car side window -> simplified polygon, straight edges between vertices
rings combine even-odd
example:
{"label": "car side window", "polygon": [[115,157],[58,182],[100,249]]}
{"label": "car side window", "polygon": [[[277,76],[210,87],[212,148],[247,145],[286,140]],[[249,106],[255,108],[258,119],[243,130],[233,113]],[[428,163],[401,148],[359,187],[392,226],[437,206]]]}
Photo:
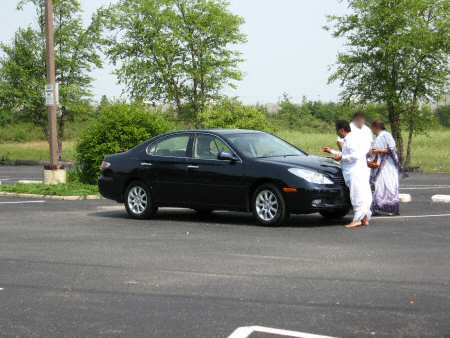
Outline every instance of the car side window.
{"label": "car side window", "polygon": [[196,137],[194,145],[193,157],[196,159],[217,160],[219,153],[223,151],[233,153],[233,152],[223,141],[216,137],[211,135],[201,135],[201,134]]}
{"label": "car side window", "polygon": [[187,157],[187,150],[189,142],[190,136],[188,135],[179,135],[166,138],[161,141],[151,144],[147,149],[147,154],[152,156],[173,157]]}

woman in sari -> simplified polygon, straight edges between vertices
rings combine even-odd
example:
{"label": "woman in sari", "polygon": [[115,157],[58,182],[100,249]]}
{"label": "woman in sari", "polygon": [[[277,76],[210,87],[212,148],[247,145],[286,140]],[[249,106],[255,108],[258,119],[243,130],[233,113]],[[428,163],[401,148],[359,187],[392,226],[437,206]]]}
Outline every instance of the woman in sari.
{"label": "woman in sari", "polygon": [[371,153],[374,159],[375,164],[372,169],[371,178],[371,182],[374,188],[372,209],[373,215],[399,215],[400,200],[399,197],[399,177],[400,165],[397,153],[395,140],[390,133],[385,130],[384,122],[374,121],[371,126],[372,131],[376,136]]}

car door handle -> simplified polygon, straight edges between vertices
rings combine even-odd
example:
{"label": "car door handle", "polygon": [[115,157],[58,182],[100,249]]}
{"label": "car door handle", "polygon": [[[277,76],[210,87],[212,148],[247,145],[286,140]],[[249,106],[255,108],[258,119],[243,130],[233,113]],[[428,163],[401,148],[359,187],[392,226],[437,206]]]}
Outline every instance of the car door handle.
{"label": "car door handle", "polygon": [[143,166],[152,166],[152,163],[146,162],[141,162],[140,164]]}
{"label": "car door handle", "polygon": [[199,169],[199,166],[195,165],[188,165],[187,168],[190,169]]}

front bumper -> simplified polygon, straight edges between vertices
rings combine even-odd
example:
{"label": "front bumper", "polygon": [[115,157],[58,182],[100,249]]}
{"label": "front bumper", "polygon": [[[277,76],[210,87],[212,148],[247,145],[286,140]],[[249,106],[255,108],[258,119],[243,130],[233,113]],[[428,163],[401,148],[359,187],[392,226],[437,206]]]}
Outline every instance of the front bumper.
{"label": "front bumper", "polygon": [[329,211],[347,209],[351,207],[348,188],[344,186],[338,185],[332,186],[313,186],[310,188],[298,188],[296,193],[284,193],[285,199],[289,212],[301,214],[310,213],[326,210],[331,210]]}

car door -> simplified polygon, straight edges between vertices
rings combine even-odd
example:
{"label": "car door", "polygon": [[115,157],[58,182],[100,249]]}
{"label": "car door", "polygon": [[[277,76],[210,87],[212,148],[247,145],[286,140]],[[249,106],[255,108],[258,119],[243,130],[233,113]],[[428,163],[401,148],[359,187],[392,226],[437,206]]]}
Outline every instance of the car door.
{"label": "car door", "polygon": [[222,139],[212,134],[202,133],[196,133],[192,147],[192,156],[189,160],[187,175],[187,181],[190,186],[192,202],[197,206],[230,208],[235,209],[241,209],[245,208],[246,202],[246,188],[243,183],[244,181],[244,168],[241,160],[231,161],[219,160],[218,155],[220,151],[226,151],[232,153],[236,153]]}
{"label": "car door", "polygon": [[187,173],[188,157],[190,156],[193,134],[189,133],[178,133],[180,134],[169,135],[150,144],[146,150],[146,158],[141,162],[141,166],[146,167],[146,180],[152,188],[152,196],[158,204],[162,205],[173,206],[182,205],[189,201],[189,188],[186,183]]}

